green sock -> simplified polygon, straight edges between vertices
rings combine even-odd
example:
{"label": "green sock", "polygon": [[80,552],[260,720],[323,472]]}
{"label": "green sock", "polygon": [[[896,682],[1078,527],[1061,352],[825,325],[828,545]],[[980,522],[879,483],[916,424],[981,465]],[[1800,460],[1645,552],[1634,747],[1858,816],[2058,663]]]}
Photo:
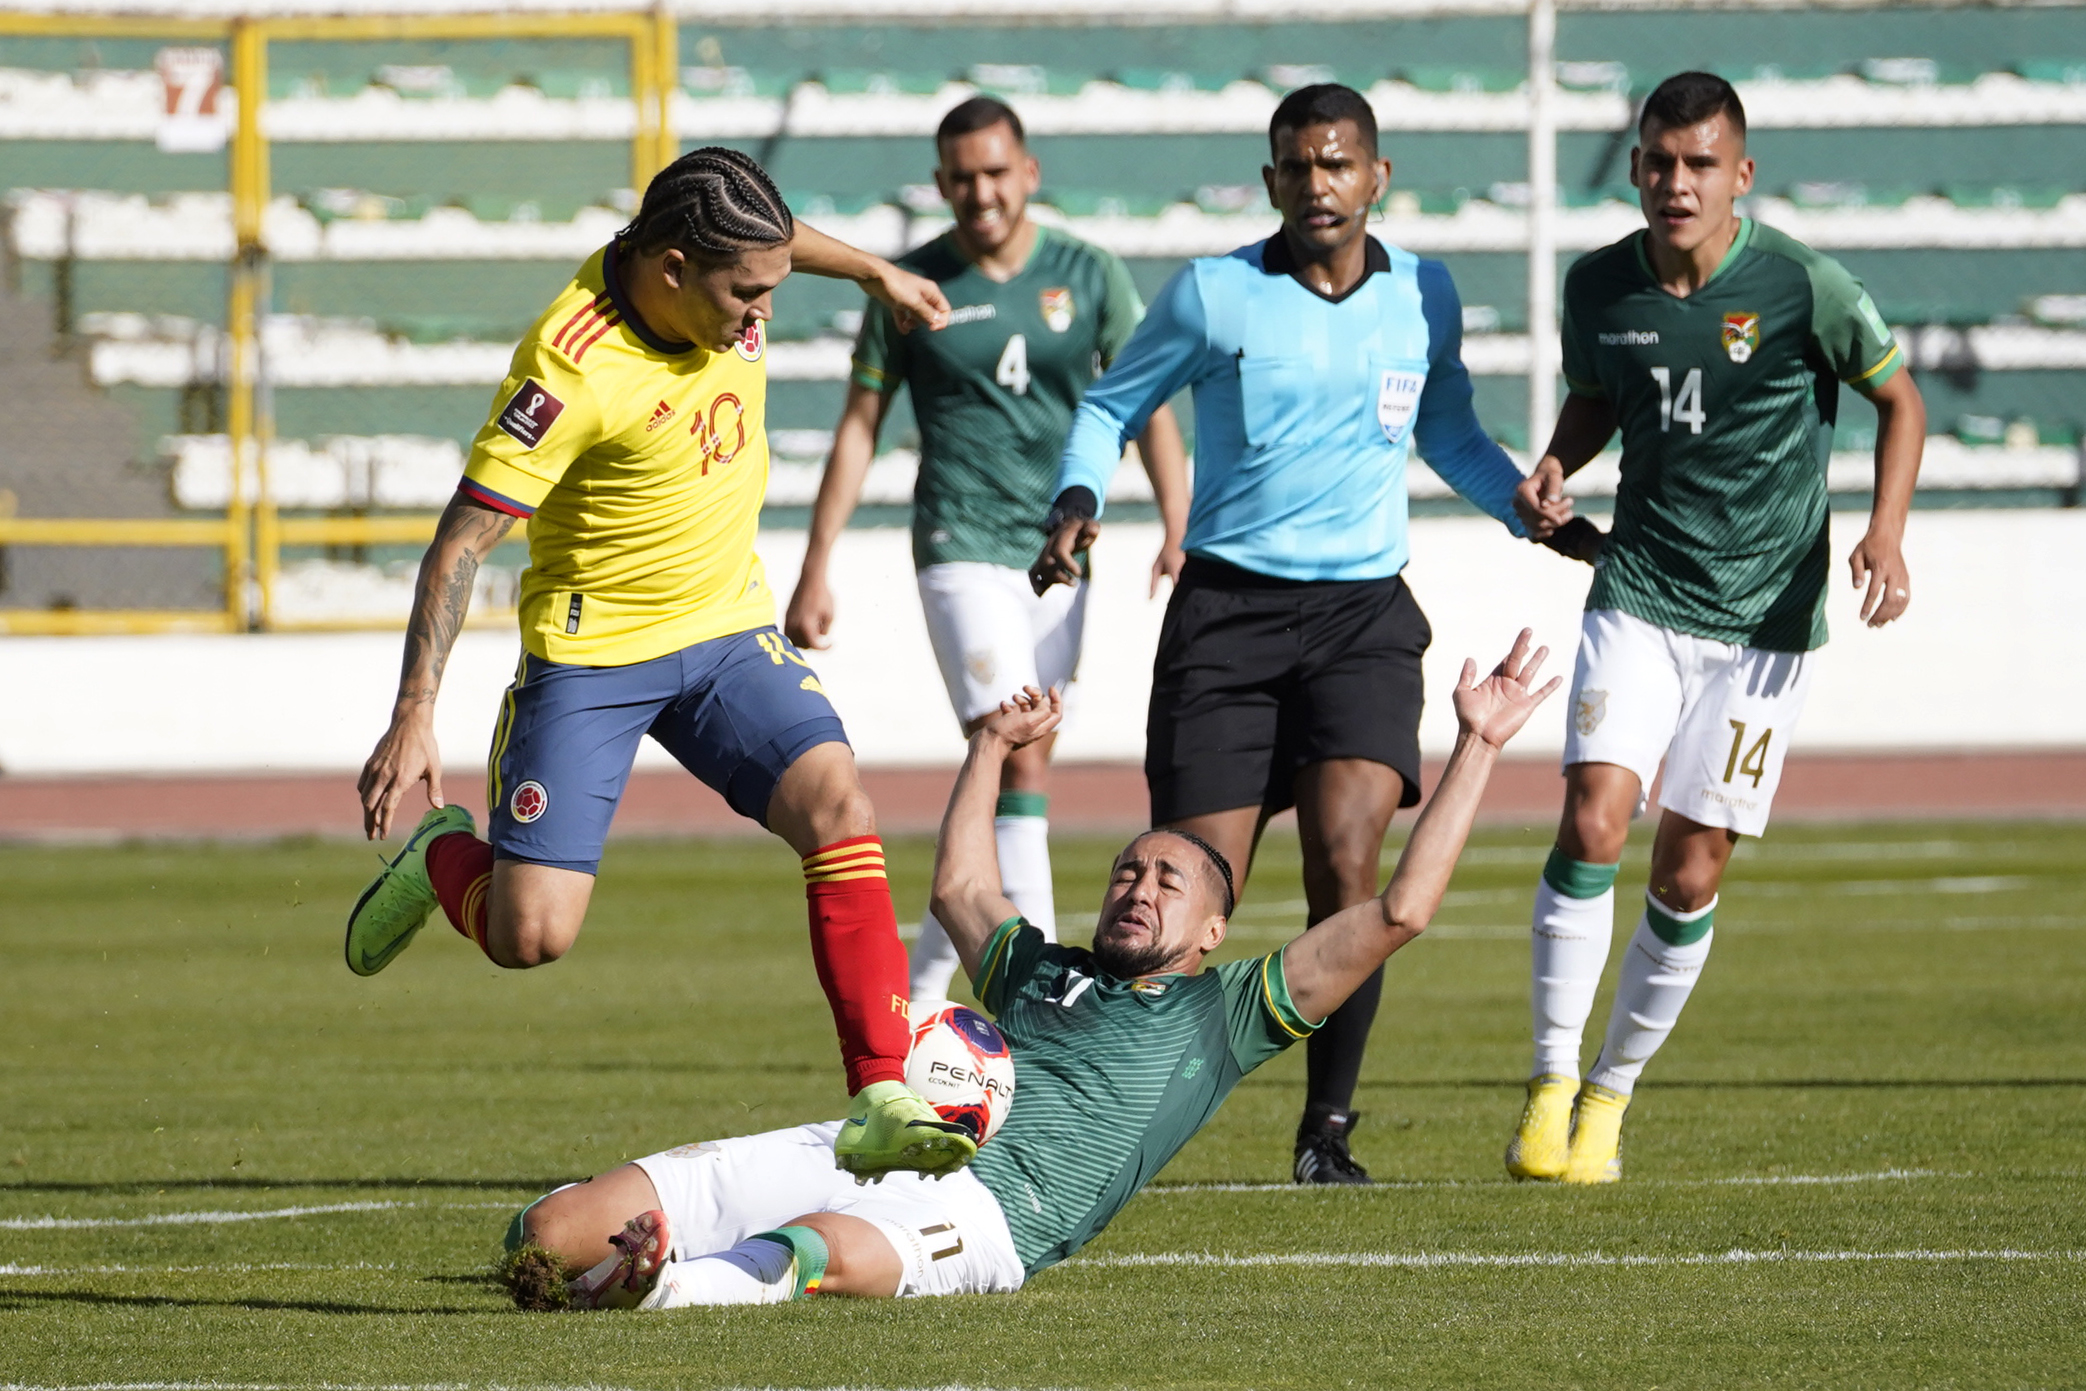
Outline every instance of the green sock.
{"label": "green sock", "polygon": [[1599,897],[1611,888],[1619,872],[1619,863],[1599,864],[1578,861],[1567,856],[1560,848],[1553,846],[1543,869],[1543,878],[1556,892],[1569,898],[1584,900]]}
{"label": "green sock", "polygon": [[789,1248],[795,1260],[795,1285],[791,1298],[802,1298],[817,1294],[829,1261],[829,1249],[823,1237],[813,1229],[801,1226],[787,1226],[778,1229],[755,1234],[747,1239],[767,1241]]}
{"label": "green sock", "polygon": [[1716,899],[1700,909],[1685,913],[1668,910],[1647,894],[1646,922],[1653,934],[1669,946],[1686,946],[1698,942],[1712,931]]}

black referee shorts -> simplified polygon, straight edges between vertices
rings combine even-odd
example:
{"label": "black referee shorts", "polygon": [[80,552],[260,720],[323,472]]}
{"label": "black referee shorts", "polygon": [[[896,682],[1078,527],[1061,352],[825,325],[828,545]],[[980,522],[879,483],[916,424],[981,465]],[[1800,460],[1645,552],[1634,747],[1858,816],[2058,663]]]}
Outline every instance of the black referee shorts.
{"label": "black referee shorts", "polygon": [[1418,729],[1423,702],[1422,657],[1431,642],[1431,628],[1400,576],[1364,581],[1294,581],[1269,577],[1204,557],[1191,556],[1167,608],[1155,661],[1145,761],[1153,825],[1256,804],[1271,814],[1294,805],[1295,774],[1307,764],[1340,757],[1386,763],[1404,779],[1403,807],[1419,802]]}

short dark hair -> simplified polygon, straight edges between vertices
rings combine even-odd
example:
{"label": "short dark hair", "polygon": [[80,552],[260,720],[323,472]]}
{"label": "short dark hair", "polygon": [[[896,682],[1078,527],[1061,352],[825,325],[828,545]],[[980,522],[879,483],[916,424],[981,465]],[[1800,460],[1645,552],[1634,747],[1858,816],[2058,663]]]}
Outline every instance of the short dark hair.
{"label": "short dark hair", "polygon": [[1025,129],[1019,116],[1008,104],[994,97],[980,94],[970,97],[952,108],[941,120],[935,135],[937,150],[945,142],[964,135],[988,129],[1003,123],[1010,128],[1017,143],[1025,145]]}
{"label": "short dark hair", "polygon": [[1294,131],[1346,120],[1354,123],[1372,155],[1378,150],[1378,129],[1375,113],[1365,98],[1352,88],[1336,83],[1322,83],[1301,87],[1287,94],[1278,105],[1270,121],[1269,132],[1271,155],[1280,153],[1275,148],[1278,132],[1286,129]]}
{"label": "short dark hair", "polygon": [[1723,78],[1708,72],[1690,71],[1670,76],[1658,85],[1645,100],[1639,114],[1638,129],[1640,137],[1646,128],[1679,129],[1700,124],[1722,114],[1742,140],[1746,135],[1747,123],[1743,105],[1733,86]]}
{"label": "short dark hair", "polygon": [[712,260],[735,257],[740,252],[787,244],[794,236],[794,218],[772,180],[754,159],[734,149],[707,146],[682,155],[657,174],[645,190],[637,215],[617,236],[644,256],[672,247],[692,258]]}

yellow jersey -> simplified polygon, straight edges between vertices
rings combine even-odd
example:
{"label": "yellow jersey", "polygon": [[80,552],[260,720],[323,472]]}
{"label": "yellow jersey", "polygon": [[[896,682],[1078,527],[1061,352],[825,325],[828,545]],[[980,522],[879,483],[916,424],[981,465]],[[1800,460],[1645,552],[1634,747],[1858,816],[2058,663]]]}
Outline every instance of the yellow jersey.
{"label": "yellow jersey", "polygon": [[475,437],[460,489],[475,501],[529,520],[530,565],[521,577],[519,615],[524,647],[550,662],[617,667],[649,660],[706,640],[772,624],[775,604],[753,545],[768,475],[763,331],[722,353],[659,338],[632,314],[614,277],[614,244],[591,257],[519,344],[487,425]]}

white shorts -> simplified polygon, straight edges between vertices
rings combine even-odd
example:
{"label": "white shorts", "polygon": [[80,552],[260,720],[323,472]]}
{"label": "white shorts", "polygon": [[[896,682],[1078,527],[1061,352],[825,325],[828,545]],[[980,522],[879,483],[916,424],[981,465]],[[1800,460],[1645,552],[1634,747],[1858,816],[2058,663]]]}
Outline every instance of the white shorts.
{"label": "white shorts", "polygon": [[1586,611],[1573,683],[1563,763],[1609,763],[1634,771],[1646,792],[1664,760],[1660,806],[1699,823],[1757,837],[1764,832],[1793,731],[1802,711],[1816,655],[1749,648],[1679,633],[1613,609]]}
{"label": "white shorts", "polygon": [[901,1171],[865,1187],[834,1166],[833,1144],[841,1123],[835,1121],[679,1147],[635,1161],[652,1181],[670,1221],[675,1261],[727,1250],[756,1233],[773,1230],[811,1212],[842,1213],[869,1221],[885,1235],[902,1260],[899,1297],[1004,1292],[1020,1289],[1026,1276],[1002,1212],[991,1192],[966,1168],[940,1180]]}
{"label": "white shorts", "polygon": [[983,562],[950,562],[926,567],[918,572],[918,586],[931,643],[959,721],[965,725],[994,711],[1001,702],[1030,684],[1045,690],[1066,685],[1075,677],[1081,646],[1087,594],[1086,583],[1054,586],[1041,597],[1034,595],[1025,571]]}

